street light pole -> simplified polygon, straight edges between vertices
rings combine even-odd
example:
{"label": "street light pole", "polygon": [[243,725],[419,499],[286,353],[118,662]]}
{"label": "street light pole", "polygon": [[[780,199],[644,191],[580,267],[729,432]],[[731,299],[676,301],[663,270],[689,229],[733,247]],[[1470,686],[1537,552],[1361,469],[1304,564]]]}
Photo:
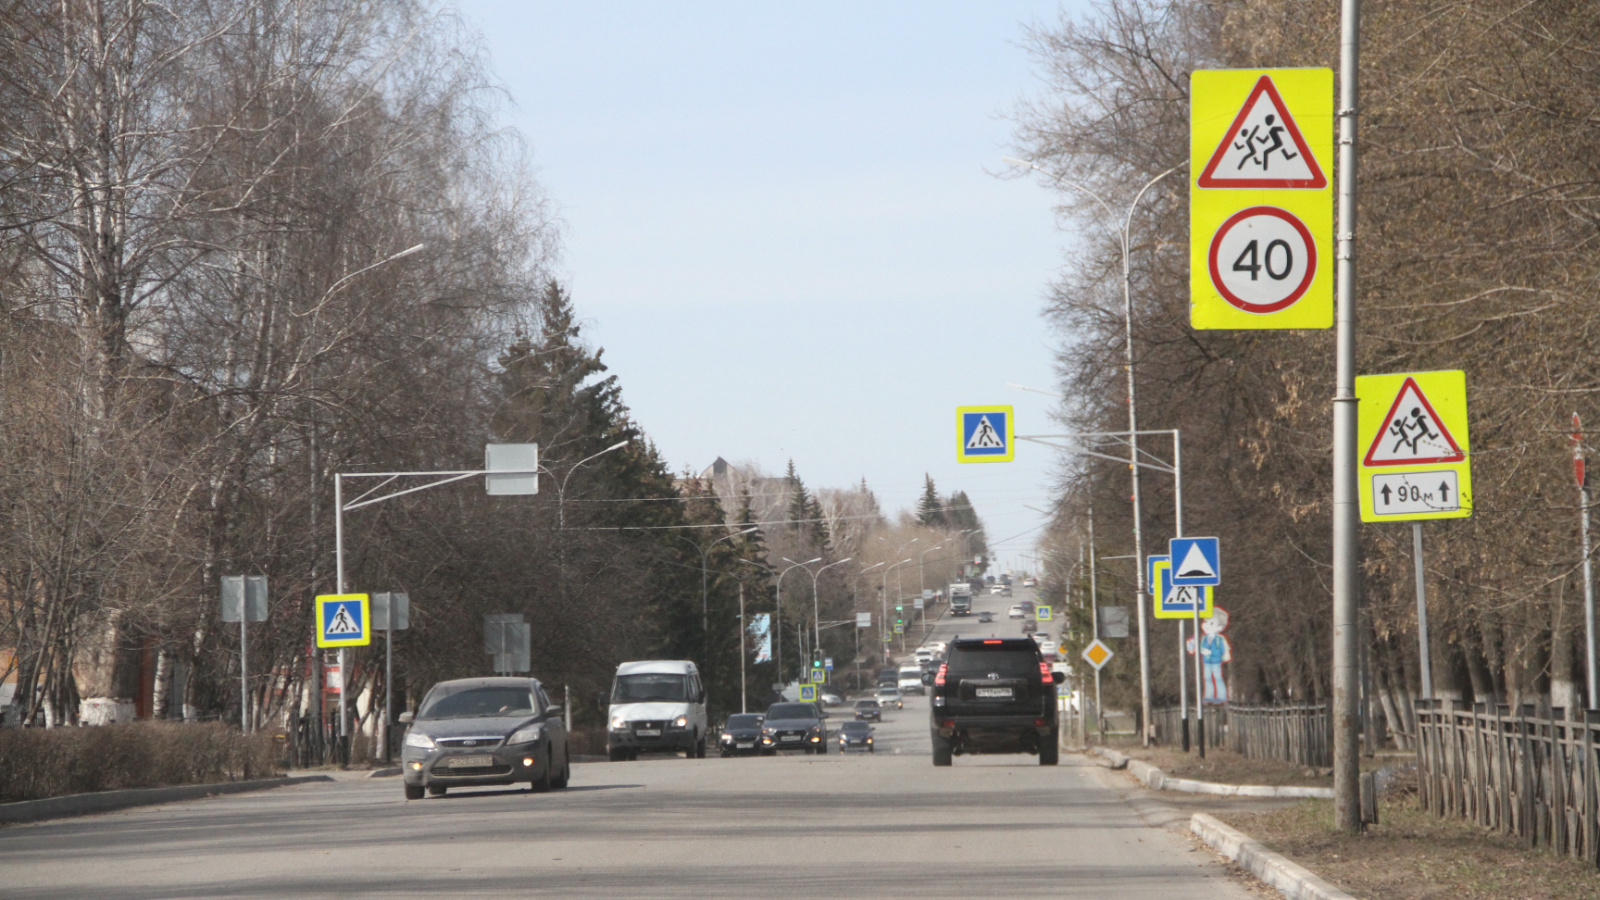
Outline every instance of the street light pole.
{"label": "street light pole", "polygon": [[[773,631],[776,641],[776,656],[775,661],[777,668],[780,684],[783,682],[784,674],[782,666],[781,598],[781,586],[783,577],[794,568],[804,566],[821,561],[821,556],[802,563],[793,563],[779,572],[775,580],[776,588],[776,601]],[[777,570],[749,560],[740,560],[746,563],[766,570],[769,574]]]}
{"label": "street light pole", "polygon": [[883,623],[882,627],[883,643],[888,644],[892,640],[889,636],[891,632],[887,620],[887,576],[892,571],[903,565],[913,562],[912,557],[892,564],[884,569],[880,601],[882,607]]}
{"label": "street light pole", "polygon": [[710,548],[718,543],[755,532],[758,528],[752,527],[742,531],[731,533],[715,540],[702,547],[699,543],[681,535],[672,535],[677,539],[689,542],[695,548],[702,558],[702,602],[703,634],[709,636],[708,601],[708,556]]}
{"label": "street light pole", "polygon": [[[820,606],[818,596],[818,580],[821,573],[829,568],[851,561],[849,557],[823,566],[813,573],[806,564],[794,563],[803,567],[813,582],[814,630],[813,654],[821,654],[820,629]],[[795,562],[785,557],[784,562]],[[820,561],[820,557],[810,562]]]}
{"label": "street light pole", "polygon": [[[1150,745],[1151,723],[1151,698],[1149,680],[1148,625],[1143,600],[1145,594],[1140,481],[1138,451],[1138,430],[1132,325],[1133,311],[1131,296],[1130,243],[1131,218],[1138,204],[1148,189],[1187,164],[1180,163],[1153,177],[1142,186],[1128,207],[1119,233],[1123,282],[1125,325],[1125,360],[1128,410],[1129,450],[1135,558],[1135,577],[1138,613],[1143,730],[1142,741],[1145,746]],[[1114,212],[1104,200],[1092,191],[1031,163],[1021,163],[1091,198],[1113,217]],[[1014,163],[1022,161],[1007,159]]]}

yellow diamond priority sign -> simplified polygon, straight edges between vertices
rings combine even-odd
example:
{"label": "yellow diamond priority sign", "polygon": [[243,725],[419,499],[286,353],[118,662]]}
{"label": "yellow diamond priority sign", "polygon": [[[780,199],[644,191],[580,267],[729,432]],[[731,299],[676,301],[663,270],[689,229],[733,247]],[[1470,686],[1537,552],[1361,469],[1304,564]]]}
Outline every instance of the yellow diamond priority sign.
{"label": "yellow diamond priority sign", "polygon": [[1099,639],[1094,639],[1085,649],[1082,654],[1083,658],[1098,671],[1114,656],[1113,651]]}

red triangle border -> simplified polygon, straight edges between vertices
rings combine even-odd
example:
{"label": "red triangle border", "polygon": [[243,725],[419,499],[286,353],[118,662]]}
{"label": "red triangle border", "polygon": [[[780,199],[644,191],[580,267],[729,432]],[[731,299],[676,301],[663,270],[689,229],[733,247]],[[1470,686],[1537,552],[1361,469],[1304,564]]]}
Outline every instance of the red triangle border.
{"label": "red triangle border", "polygon": [[1455,463],[1464,461],[1466,457],[1443,420],[1437,413],[1413,376],[1408,375],[1383,419],[1384,423],[1391,423],[1408,386],[1413,389],[1432,420],[1438,424],[1442,436],[1455,451],[1453,455],[1397,461],[1373,461],[1373,456],[1387,433],[1386,427],[1381,425],[1363,460],[1363,466],[1371,468],[1443,463]]}
{"label": "red triangle border", "polygon": [[[1247,96],[1238,113],[1197,180],[1197,186],[1203,188],[1309,189],[1320,190],[1328,187],[1328,180],[1315,156],[1310,150],[1293,116],[1269,75],[1263,74]],[[1312,178],[1289,179],[1244,179],[1217,177],[1214,173],[1231,145],[1232,136],[1240,130],[1261,93],[1266,93],[1273,101],[1293,141],[1313,173]]]}

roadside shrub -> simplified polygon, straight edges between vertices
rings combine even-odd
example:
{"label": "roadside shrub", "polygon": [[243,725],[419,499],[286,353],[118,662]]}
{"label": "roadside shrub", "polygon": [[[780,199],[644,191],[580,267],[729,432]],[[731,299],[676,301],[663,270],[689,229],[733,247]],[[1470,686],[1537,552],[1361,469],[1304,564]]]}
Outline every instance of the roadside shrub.
{"label": "roadside shrub", "polygon": [[0,803],[98,791],[245,780],[276,775],[274,744],[270,733],[262,732],[247,736],[219,723],[142,722],[79,728],[0,728]]}

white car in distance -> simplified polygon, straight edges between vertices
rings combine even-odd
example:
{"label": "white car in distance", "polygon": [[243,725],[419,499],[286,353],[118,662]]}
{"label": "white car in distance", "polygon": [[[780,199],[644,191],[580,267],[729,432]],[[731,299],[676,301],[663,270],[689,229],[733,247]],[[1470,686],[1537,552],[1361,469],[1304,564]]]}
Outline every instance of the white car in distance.
{"label": "white car in distance", "polygon": [[1020,605],[1013,605],[1008,612],[1008,618],[1013,619],[1022,619],[1025,617],[1025,613]]}

